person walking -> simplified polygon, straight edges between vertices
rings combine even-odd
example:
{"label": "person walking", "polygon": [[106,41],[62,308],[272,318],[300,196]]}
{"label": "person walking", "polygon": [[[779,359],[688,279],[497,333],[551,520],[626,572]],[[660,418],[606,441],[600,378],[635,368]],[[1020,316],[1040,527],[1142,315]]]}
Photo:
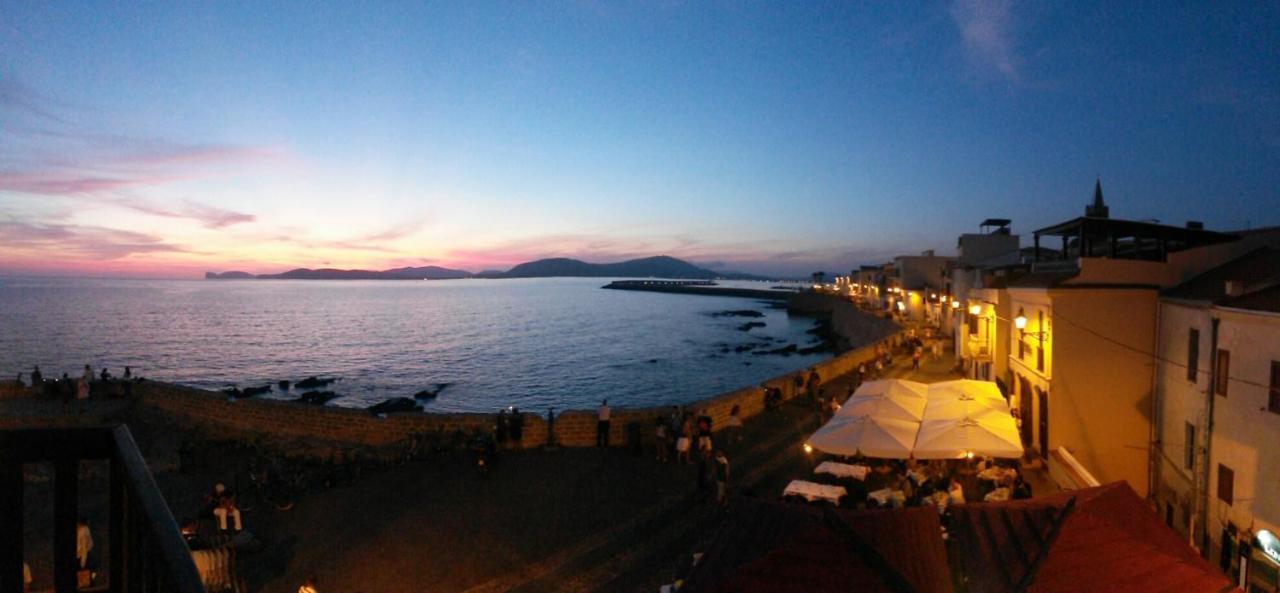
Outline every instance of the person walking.
{"label": "person walking", "polygon": [[743,423],[740,417],[740,406],[735,404],[732,408],[725,424],[725,430],[730,440],[734,442],[741,442],[743,438],[741,433],[743,429]]}
{"label": "person walking", "polygon": [[700,456],[704,459],[709,460],[712,455],[713,446],[712,439],[712,419],[704,409],[699,411],[696,419],[697,435],[697,445]]}
{"label": "person walking", "polygon": [[79,570],[83,570],[88,569],[89,553],[95,547],[89,525],[86,519],[81,518],[77,521],[76,536],[76,554]]}
{"label": "person walking", "polygon": [[693,420],[692,416],[685,415],[682,422],[676,446],[677,454],[677,460],[683,464],[687,464],[691,462],[690,453],[692,446],[692,440],[694,428]]}
{"label": "person walking", "polygon": [[607,447],[609,443],[610,427],[610,409],[605,398],[597,411],[597,432],[596,447]]}
{"label": "person walking", "polygon": [[38,389],[42,387],[43,380],[43,376],[38,365],[35,365],[31,374],[31,380],[32,386]]}
{"label": "person walking", "polygon": [[716,496],[716,503],[723,506],[727,504],[727,484],[729,479],[730,471],[729,463],[723,450],[716,451],[715,464]]}
{"label": "person walking", "polygon": [[86,364],[84,368],[84,372],[80,379],[77,381],[76,388],[76,399],[88,399],[90,395],[90,382],[92,381],[93,375],[92,371],[89,365]]}
{"label": "person walking", "polygon": [[917,347],[913,349],[912,360],[912,366],[913,370],[919,370],[921,361],[923,348],[921,347]]}

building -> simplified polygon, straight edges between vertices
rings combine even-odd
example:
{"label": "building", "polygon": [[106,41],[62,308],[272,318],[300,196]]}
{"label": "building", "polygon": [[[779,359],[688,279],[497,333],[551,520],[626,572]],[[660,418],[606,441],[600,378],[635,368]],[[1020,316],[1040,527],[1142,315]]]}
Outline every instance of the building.
{"label": "building", "polygon": [[1011,404],[1017,409],[1024,441],[1048,462],[1051,476],[1066,463],[1061,447],[1103,482],[1125,480],[1143,497],[1151,491],[1148,450],[1152,435],[1152,384],[1159,290],[1175,285],[1233,256],[1238,236],[1208,231],[1194,223],[1181,227],[1109,218],[1099,183],[1084,216],[1033,232],[1036,253],[1048,237],[1060,238],[1062,260],[1036,259],[1028,273],[1008,283],[1010,313],[1008,362],[1012,391]]}
{"label": "building", "polygon": [[952,332],[954,356],[969,378],[996,381],[1007,394],[1008,378],[1007,366],[1009,309],[1005,288],[1009,274],[1020,268],[1020,237],[1011,233],[1009,219],[986,219],[980,225],[980,233],[961,235],[958,240],[958,254],[954,265],[950,270],[950,301],[942,304],[949,313],[945,317],[951,321],[943,326]]}
{"label": "building", "polygon": [[881,311],[887,308],[887,279],[892,273],[892,262],[872,265],[862,265],[854,273],[854,292],[855,300],[865,308],[876,311]]}
{"label": "building", "polygon": [[1261,246],[1162,293],[1159,306],[1159,345],[1155,372],[1156,432],[1151,455],[1157,505],[1163,519],[1224,570],[1260,585],[1260,590],[1273,591],[1280,587],[1280,549],[1270,556],[1265,551],[1280,531],[1280,458],[1272,450],[1280,441],[1280,249],[1271,232],[1247,234],[1240,244]]}
{"label": "building", "polygon": [[954,263],[955,258],[950,256],[937,256],[931,249],[919,255],[894,257],[892,273],[886,280],[892,305],[903,319],[923,323],[936,324],[940,323],[943,298],[947,291],[948,281],[947,269]]}

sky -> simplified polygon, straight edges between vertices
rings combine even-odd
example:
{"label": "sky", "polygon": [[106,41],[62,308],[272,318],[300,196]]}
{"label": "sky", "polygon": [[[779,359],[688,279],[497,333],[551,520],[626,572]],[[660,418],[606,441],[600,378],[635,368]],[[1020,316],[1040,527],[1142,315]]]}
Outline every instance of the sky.
{"label": "sky", "polygon": [[192,278],[211,271],[277,272],[296,267],[384,268],[433,264],[481,272],[543,257],[575,257],[598,263],[667,253],[714,269],[794,276],[843,270],[929,249],[953,254],[958,236],[990,217],[1010,218],[1020,234],[1081,215],[1099,177],[1113,217],[1180,224],[1199,219],[1215,231],[1280,225],[1280,4],[1272,2],[798,2],[216,2],[0,2],[0,274]]}

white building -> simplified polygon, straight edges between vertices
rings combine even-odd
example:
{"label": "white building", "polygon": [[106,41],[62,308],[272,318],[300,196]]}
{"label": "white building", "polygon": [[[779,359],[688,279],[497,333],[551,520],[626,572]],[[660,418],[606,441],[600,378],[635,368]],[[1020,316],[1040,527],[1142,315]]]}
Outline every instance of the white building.
{"label": "white building", "polygon": [[1264,592],[1280,589],[1280,558],[1261,553],[1280,531],[1280,457],[1275,450],[1280,444],[1280,251],[1267,233],[1254,233],[1241,242],[1245,245],[1272,242],[1163,293],[1160,303],[1159,349],[1155,376],[1156,438],[1151,451],[1157,502],[1162,518],[1225,571],[1247,579]]}

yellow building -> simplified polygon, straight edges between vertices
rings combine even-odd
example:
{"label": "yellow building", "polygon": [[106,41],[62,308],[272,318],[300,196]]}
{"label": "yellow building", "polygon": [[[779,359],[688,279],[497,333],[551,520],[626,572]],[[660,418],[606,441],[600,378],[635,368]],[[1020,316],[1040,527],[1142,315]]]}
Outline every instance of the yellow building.
{"label": "yellow building", "polygon": [[1047,237],[1061,238],[1062,261],[1037,261],[1029,274],[1010,282],[1008,289],[1010,313],[1008,361],[1013,390],[1012,404],[1018,412],[1024,439],[1047,462],[1051,475],[1060,474],[1066,461],[1060,450],[1068,452],[1101,482],[1125,480],[1141,495],[1150,492],[1149,450],[1153,431],[1153,401],[1152,392],[1159,292],[1218,262],[1238,236],[1207,231],[1193,223],[1180,227],[1110,218],[1099,185],[1085,216],[1033,232],[1036,251]]}

